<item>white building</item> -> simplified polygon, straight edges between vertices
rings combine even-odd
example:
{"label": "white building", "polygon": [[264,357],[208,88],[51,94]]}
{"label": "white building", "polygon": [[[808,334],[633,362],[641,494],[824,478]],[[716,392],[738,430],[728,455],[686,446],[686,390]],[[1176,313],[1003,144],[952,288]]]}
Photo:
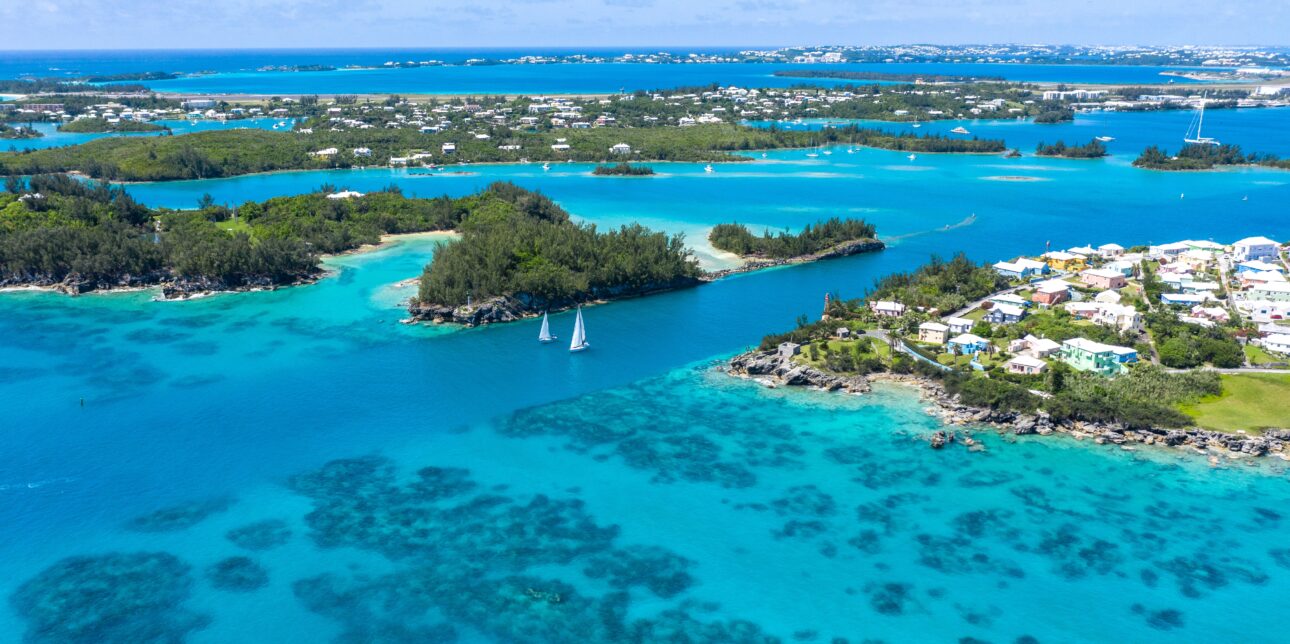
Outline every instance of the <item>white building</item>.
{"label": "white building", "polygon": [[1277,259],[1278,255],[1279,244],[1266,237],[1259,236],[1242,239],[1233,244],[1233,251],[1234,259],[1238,262],[1242,262],[1254,260],[1262,260]]}
{"label": "white building", "polygon": [[610,147],[610,152],[614,154],[632,154],[632,149],[630,145],[625,143],[619,143]]}
{"label": "white building", "polygon": [[1262,347],[1269,351],[1290,356],[1290,334],[1281,333],[1267,336],[1261,340]]}

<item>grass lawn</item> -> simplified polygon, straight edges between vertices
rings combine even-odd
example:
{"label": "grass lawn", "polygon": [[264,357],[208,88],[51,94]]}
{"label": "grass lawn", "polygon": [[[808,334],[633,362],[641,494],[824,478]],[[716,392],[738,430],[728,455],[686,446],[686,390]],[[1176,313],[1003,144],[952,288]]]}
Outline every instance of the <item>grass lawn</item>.
{"label": "grass lawn", "polygon": [[[891,350],[887,343],[872,336],[867,336],[871,347],[871,353],[877,356],[885,363],[890,363]],[[794,358],[796,362],[827,370],[825,365],[826,361],[825,355],[821,352],[819,361],[810,359],[809,344],[803,347],[801,353]],[[852,352],[857,342],[854,340],[845,340],[831,339],[826,342],[830,352]]]}
{"label": "grass lawn", "polygon": [[1275,356],[1269,353],[1261,347],[1254,345],[1246,344],[1244,347],[1244,352],[1248,362],[1254,366],[1260,366],[1272,363],[1283,363],[1290,362],[1290,358]]}
{"label": "grass lawn", "polygon": [[228,232],[244,232],[250,234],[251,232],[250,226],[246,224],[244,219],[239,218],[237,219],[231,219],[219,222],[216,223],[217,227]]}
{"label": "grass lawn", "polygon": [[1290,374],[1240,374],[1222,376],[1223,393],[1219,396],[1206,398],[1197,403],[1182,406],[1181,410],[1193,418],[1200,427],[1220,431],[1244,430],[1254,434],[1265,428],[1290,427]]}

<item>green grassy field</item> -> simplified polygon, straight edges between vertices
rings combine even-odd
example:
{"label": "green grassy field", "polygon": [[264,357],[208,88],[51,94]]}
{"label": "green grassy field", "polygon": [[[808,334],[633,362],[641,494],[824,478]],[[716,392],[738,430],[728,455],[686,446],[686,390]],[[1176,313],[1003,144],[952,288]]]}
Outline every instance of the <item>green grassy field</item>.
{"label": "green grassy field", "polygon": [[1207,398],[1197,403],[1181,406],[1182,411],[1195,419],[1197,426],[1218,431],[1232,431],[1243,430],[1257,434],[1261,429],[1290,427],[1290,374],[1241,374],[1222,376],[1223,392],[1220,396]]}
{"label": "green grassy field", "polygon": [[1290,362],[1290,358],[1270,354],[1261,347],[1249,344],[1244,345],[1244,352],[1250,365],[1257,366],[1262,366],[1271,363],[1283,363]]}

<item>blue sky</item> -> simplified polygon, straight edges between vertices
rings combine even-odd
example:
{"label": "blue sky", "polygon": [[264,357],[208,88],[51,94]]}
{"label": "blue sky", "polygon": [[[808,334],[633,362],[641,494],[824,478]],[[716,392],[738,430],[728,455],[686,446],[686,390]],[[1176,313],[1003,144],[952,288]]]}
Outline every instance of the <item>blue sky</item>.
{"label": "blue sky", "polygon": [[1101,44],[1290,44],[1290,3],[1286,0],[1059,0],[327,0],[0,0],[0,23],[5,25],[1,49],[325,47],[627,46],[850,44],[1023,42]]}

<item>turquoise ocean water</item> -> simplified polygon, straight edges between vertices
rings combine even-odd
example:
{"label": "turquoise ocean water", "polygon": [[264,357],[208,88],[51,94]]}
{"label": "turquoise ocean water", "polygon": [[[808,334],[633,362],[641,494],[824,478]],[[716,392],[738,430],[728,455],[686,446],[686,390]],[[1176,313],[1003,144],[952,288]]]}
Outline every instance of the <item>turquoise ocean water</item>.
{"label": "turquoise ocean water", "polygon": [[[29,126],[43,133],[41,138],[0,141],[0,149],[7,151],[15,150],[19,151],[41,149],[81,144],[96,139],[111,136],[159,136],[161,132],[129,133],[86,133],[60,132],[56,123],[33,123]],[[154,123],[168,127],[173,134],[179,134],[215,130],[246,128],[273,129],[275,125],[286,121],[288,130],[294,123],[294,119],[255,118],[228,121],[208,120],[159,120]]]}
{"label": "turquoise ocean water", "polygon": [[[838,146],[818,158],[784,150],[705,173],[698,164],[659,164],[660,175],[645,179],[591,178],[587,164],[474,166],[430,177],[383,169],[279,174],[128,187],[145,204],[191,207],[204,192],[230,204],[332,184],[367,191],[395,183],[415,195],[465,194],[501,178],[544,191],[582,219],[607,227],[634,220],[686,235],[708,266],[728,262],[702,243],[709,226],[732,219],[767,227],[797,227],[834,214],[866,217],[892,245],[882,253],[736,277],[699,288],[586,309],[592,351],[577,355],[536,343],[533,321],[468,331],[399,325],[400,280],[414,276],[434,252],[434,240],[418,239],[327,261],[336,274],[311,287],[156,303],[147,292],[71,297],[29,292],[0,294],[0,482],[1,640],[65,641],[76,623],[90,642],[185,638],[193,642],[438,641],[752,641],[765,634],[787,641],[1018,641],[1285,641],[1277,599],[1290,590],[1286,473],[1276,465],[1214,467],[1182,453],[1114,450],[1061,438],[1012,440],[984,433],[985,452],[932,451],[921,438],[937,427],[910,392],[890,386],[862,398],[763,388],[713,371],[714,362],[805,314],[817,315],[826,290],[857,297],[878,277],[960,249],[979,261],[1087,243],[1290,237],[1290,173],[1257,169],[1185,174],[1138,171],[1124,154],[1097,161],[903,154]],[[1129,141],[1154,120],[1119,122],[1109,118],[1092,129]],[[1010,140],[1064,131],[1020,123]],[[573,321],[565,313],[551,318],[557,334],[566,335]],[[1283,111],[1238,113],[1258,120]]]}

